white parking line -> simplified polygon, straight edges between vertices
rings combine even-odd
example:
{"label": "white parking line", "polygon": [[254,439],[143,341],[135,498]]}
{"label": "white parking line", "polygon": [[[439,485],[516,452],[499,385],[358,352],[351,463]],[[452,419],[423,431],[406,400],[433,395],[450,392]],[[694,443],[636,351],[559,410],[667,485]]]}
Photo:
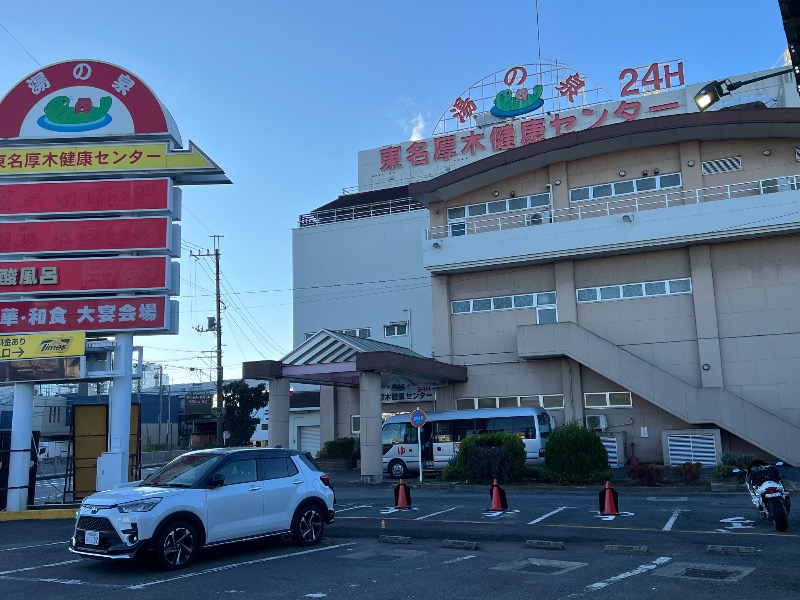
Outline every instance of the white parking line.
{"label": "white parking line", "polygon": [[6,548],[0,549],[0,552],[12,551],[26,549],[55,545],[66,544],[70,542],[66,541],[59,541],[61,542],[56,542],[40,544],[18,547]]}
{"label": "white parking line", "polygon": [[456,509],[460,507],[457,506],[452,508],[433,513],[414,519],[415,520],[422,520],[432,516],[434,516],[448,512]]}
{"label": "white parking line", "polygon": [[472,559],[477,557],[473,555],[467,555],[465,556],[456,558],[456,559],[445,561],[444,564],[451,564],[466,560]]}
{"label": "white parking line", "polygon": [[562,506],[528,523],[529,525],[538,523],[553,515],[554,515],[566,509],[577,508],[570,506]]}
{"label": "white parking line", "polygon": [[677,509],[673,511],[672,515],[666,524],[662,529],[662,531],[670,531],[678,517],[681,512],[690,512],[683,510]]}
{"label": "white parking line", "polygon": [[670,561],[671,557],[659,557],[651,563],[641,565],[635,569],[612,577],[602,581],[587,586],[587,589],[594,591],[599,590],[611,584],[629,577],[644,573]]}
{"label": "white parking line", "polygon": [[345,508],[340,509],[336,509],[336,514],[347,511],[356,509],[365,508],[371,508],[371,505],[359,505],[361,506],[356,506]]}
{"label": "white parking line", "polygon": [[53,583],[65,585],[78,586],[98,587],[105,588],[125,588],[125,585],[107,584],[88,582],[76,579],[64,579],[37,577],[29,578],[25,577],[5,576],[0,575],[0,579],[3,580],[30,582]]}
{"label": "white parking line", "polygon": [[74,559],[72,560],[64,561],[56,563],[52,563],[30,567],[26,567],[18,569],[4,571],[0,571],[0,575],[7,575],[15,573],[30,571],[38,569],[75,563],[81,561],[81,559]]}
{"label": "white parking line", "polygon": [[143,589],[147,587],[171,582],[179,580],[218,572],[239,567],[267,562],[297,556],[321,552],[354,545],[357,542],[351,542],[307,550],[289,553],[281,555],[268,557],[224,565],[192,573],[188,573],[169,578],[138,584],[126,586],[126,589]]}

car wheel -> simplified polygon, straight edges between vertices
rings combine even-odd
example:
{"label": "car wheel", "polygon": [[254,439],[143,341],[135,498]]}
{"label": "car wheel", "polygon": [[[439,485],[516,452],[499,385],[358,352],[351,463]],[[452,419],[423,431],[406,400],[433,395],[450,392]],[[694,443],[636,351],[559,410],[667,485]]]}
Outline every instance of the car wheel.
{"label": "car wheel", "polygon": [[315,504],[305,504],[296,513],[292,526],[292,537],[295,543],[301,546],[310,546],[318,544],[321,540],[324,530],[325,521],[322,513],[319,507]]}
{"label": "car wheel", "polygon": [[393,460],[389,465],[389,471],[392,476],[398,479],[406,477],[408,475],[408,471],[406,465],[402,460]]}
{"label": "car wheel", "polygon": [[156,561],[161,568],[168,570],[176,570],[187,566],[193,561],[200,550],[201,544],[195,527],[186,521],[172,521],[162,528],[155,541],[155,555]]}

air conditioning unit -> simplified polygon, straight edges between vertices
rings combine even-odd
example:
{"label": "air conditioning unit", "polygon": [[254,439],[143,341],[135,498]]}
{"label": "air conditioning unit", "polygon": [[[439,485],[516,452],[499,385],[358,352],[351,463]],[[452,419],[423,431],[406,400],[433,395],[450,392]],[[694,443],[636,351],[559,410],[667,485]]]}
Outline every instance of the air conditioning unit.
{"label": "air conditioning unit", "polygon": [[525,215],[525,226],[538,225],[550,222],[550,214],[547,210]]}
{"label": "air conditioning unit", "polygon": [[607,415],[587,415],[585,418],[586,428],[594,430],[605,431],[607,427]]}

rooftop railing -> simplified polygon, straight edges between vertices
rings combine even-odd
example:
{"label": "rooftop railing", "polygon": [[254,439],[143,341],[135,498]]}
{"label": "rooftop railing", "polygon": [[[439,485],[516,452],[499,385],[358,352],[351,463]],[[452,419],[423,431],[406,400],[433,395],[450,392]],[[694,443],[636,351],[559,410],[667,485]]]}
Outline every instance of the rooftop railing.
{"label": "rooftop railing", "polygon": [[420,210],[426,208],[411,198],[399,199],[351,207],[323,210],[301,215],[299,219],[299,228],[351,220],[376,217],[390,214]]}
{"label": "rooftop railing", "polygon": [[800,175],[784,176],[690,190],[675,190],[643,195],[634,195],[623,198],[616,198],[605,201],[591,200],[577,203],[565,208],[554,209],[550,206],[505,212],[492,217],[480,216],[426,229],[426,239],[437,239],[482,233],[490,231],[498,231],[533,225],[537,226],[617,214],[621,214],[714,201],[753,196],[800,189]]}

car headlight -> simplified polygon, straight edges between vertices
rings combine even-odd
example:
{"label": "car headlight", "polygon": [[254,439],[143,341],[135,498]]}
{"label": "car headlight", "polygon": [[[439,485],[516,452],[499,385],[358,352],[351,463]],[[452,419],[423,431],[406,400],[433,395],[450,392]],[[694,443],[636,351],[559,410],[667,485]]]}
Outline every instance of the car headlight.
{"label": "car headlight", "polygon": [[140,512],[147,512],[153,509],[162,499],[160,498],[150,498],[150,499],[133,502],[119,505],[118,508],[119,512],[123,513]]}

